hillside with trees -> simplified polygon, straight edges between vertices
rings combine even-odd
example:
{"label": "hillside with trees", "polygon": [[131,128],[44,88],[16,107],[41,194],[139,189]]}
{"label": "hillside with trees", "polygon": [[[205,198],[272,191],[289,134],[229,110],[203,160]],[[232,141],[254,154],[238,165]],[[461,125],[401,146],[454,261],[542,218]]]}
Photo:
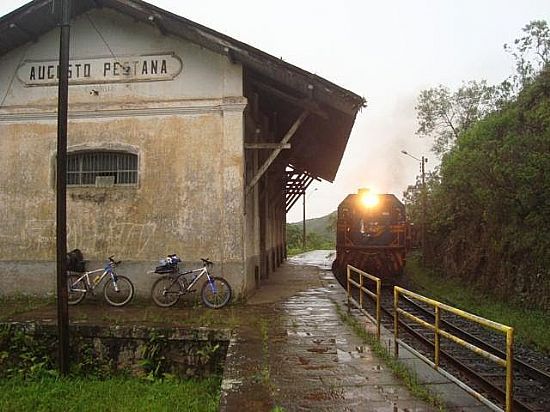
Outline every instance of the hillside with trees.
{"label": "hillside with trees", "polygon": [[306,249],[303,248],[303,222],[291,223],[286,224],[287,244],[287,254],[292,255],[312,250],[329,250],[335,248],[336,228],[336,212],[333,212],[328,215],[319,218],[311,219],[306,219]]}
{"label": "hillside with trees", "polygon": [[[468,82],[454,92],[443,86],[423,91],[419,97],[417,108],[419,124],[418,134],[433,138],[433,150],[441,159],[441,166],[429,176],[427,184],[427,264],[452,277],[457,277],[503,298],[548,310],[550,305],[550,31],[546,21],[534,21],[524,27],[524,36],[516,40],[512,46],[504,45],[516,63],[516,72],[501,84],[492,86],[483,81]],[[420,224],[421,196],[421,184],[410,186],[404,195],[412,220]]]}

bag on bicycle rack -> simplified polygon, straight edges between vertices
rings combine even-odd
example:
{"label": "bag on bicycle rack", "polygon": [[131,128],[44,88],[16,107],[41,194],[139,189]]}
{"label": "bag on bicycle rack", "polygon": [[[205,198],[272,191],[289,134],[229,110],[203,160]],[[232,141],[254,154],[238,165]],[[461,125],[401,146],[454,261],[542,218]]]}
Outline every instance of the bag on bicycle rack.
{"label": "bag on bicycle rack", "polygon": [[74,249],[67,253],[67,270],[73,272],[86,272],[84,258],[82,252],[78,249]]}
{"label": "bag on bicycle rack", "polygon": [[155,268],[154,273],[161,274],[178,273],[178,264],[182,260],[174,254],[175,255],[168,255],[166,259],[162,259],[159,261],[160,265]]}

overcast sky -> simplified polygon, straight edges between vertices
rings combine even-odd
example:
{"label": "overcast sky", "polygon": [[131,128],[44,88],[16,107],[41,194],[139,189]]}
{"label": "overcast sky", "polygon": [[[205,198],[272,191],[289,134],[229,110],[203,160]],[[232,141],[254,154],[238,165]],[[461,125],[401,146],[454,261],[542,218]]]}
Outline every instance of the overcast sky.
{"label": "overcast sky", "polygon": [[[550,20],[550,0],[544,0],[343,0],[339,1],[317,0],[235,0],[231,1],[207,0],[192,1],[170,0],[150,0],[152,4],[226,34],[327,79],[366,98],[368,106],[359,113],[334,184],[318,183],[311,186],[306,196],[307,218],[318,217],[332,212],[348,193],[354,193],[360,187],[370,187],[382,193],[395,193],[398,198],[419,172],[419,163],[399,152],[404,149],[416,156],[427,155],[429,168],[435,166],[437,159],[428,151],[432,142],[415,137],[416,123],[415,103],[420,90],[443,84],[455,89],[464,81],[485,79],[492,83],[499,83],[513,72],[513,61],[502,46],[521,36],[521,29],[532,20]],[[5,15],[28,1],[5,0],[0,3],[0,15]],[[287,216],[289,222],[300,220],[302,215],[301,200]]]}

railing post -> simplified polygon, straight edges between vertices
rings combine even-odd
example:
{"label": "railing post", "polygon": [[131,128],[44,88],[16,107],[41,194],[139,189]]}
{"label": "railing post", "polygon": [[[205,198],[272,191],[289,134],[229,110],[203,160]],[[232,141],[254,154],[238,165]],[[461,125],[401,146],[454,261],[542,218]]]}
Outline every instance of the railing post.
{"label": "railing post", "polygon": [[347,300],[348,314],[351,313],[350,304],[350,294],[351,290],[350,279],[350,267],[351,266],[347,265]]}
{"label": "railing post", "polygon": [[376,282],[376,311],[377,333],[377,337],[380,341],[381,329],[381,282],[379,278]]}
{"label": "railing post", "polygon": [[513,328],[509,328],[506,333],[506,408],[506,412],[512,412],[513,390]]}
{"label": "railing post", "polygon": [[435,369],[437,370],[439,366],[440,350],[440,337],[439,333],[440,323],[440,310],[439,306],[435,306],[435,327],[434,334],[435,332],[434,339],[434,359]]}
{"label": "railing post", "polygon": [[364,288],[363,279],[363,275],[362,273],[358,273],[360,281],[360,291],[359,300],[361,309],[363,309],[363,286]]}
{"label": "railing post", "polygon": [[397,358],[399,354],[398,349],[398,310],[397,312],[398,306],[398,301],[399,295],[398,288],[394,286],[394,354],[396,358]]}

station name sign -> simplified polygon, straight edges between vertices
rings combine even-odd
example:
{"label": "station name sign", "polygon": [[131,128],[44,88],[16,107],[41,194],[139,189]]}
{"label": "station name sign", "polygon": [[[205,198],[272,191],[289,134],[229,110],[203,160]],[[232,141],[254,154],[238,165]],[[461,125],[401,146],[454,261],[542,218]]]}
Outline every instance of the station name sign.
{"label": "station name sign", "polygon": [[[158,81],[174,79],[182,70],[182,61],[173,54],[163,54],[161,55],[149,55],[116,57],[107,57],[69,60],[69,84],[122,83],[140,81]],[[59,76],[59,61],[24,61],[17,72],[18,79],[28,86],[48,86],[57,85]]]}

